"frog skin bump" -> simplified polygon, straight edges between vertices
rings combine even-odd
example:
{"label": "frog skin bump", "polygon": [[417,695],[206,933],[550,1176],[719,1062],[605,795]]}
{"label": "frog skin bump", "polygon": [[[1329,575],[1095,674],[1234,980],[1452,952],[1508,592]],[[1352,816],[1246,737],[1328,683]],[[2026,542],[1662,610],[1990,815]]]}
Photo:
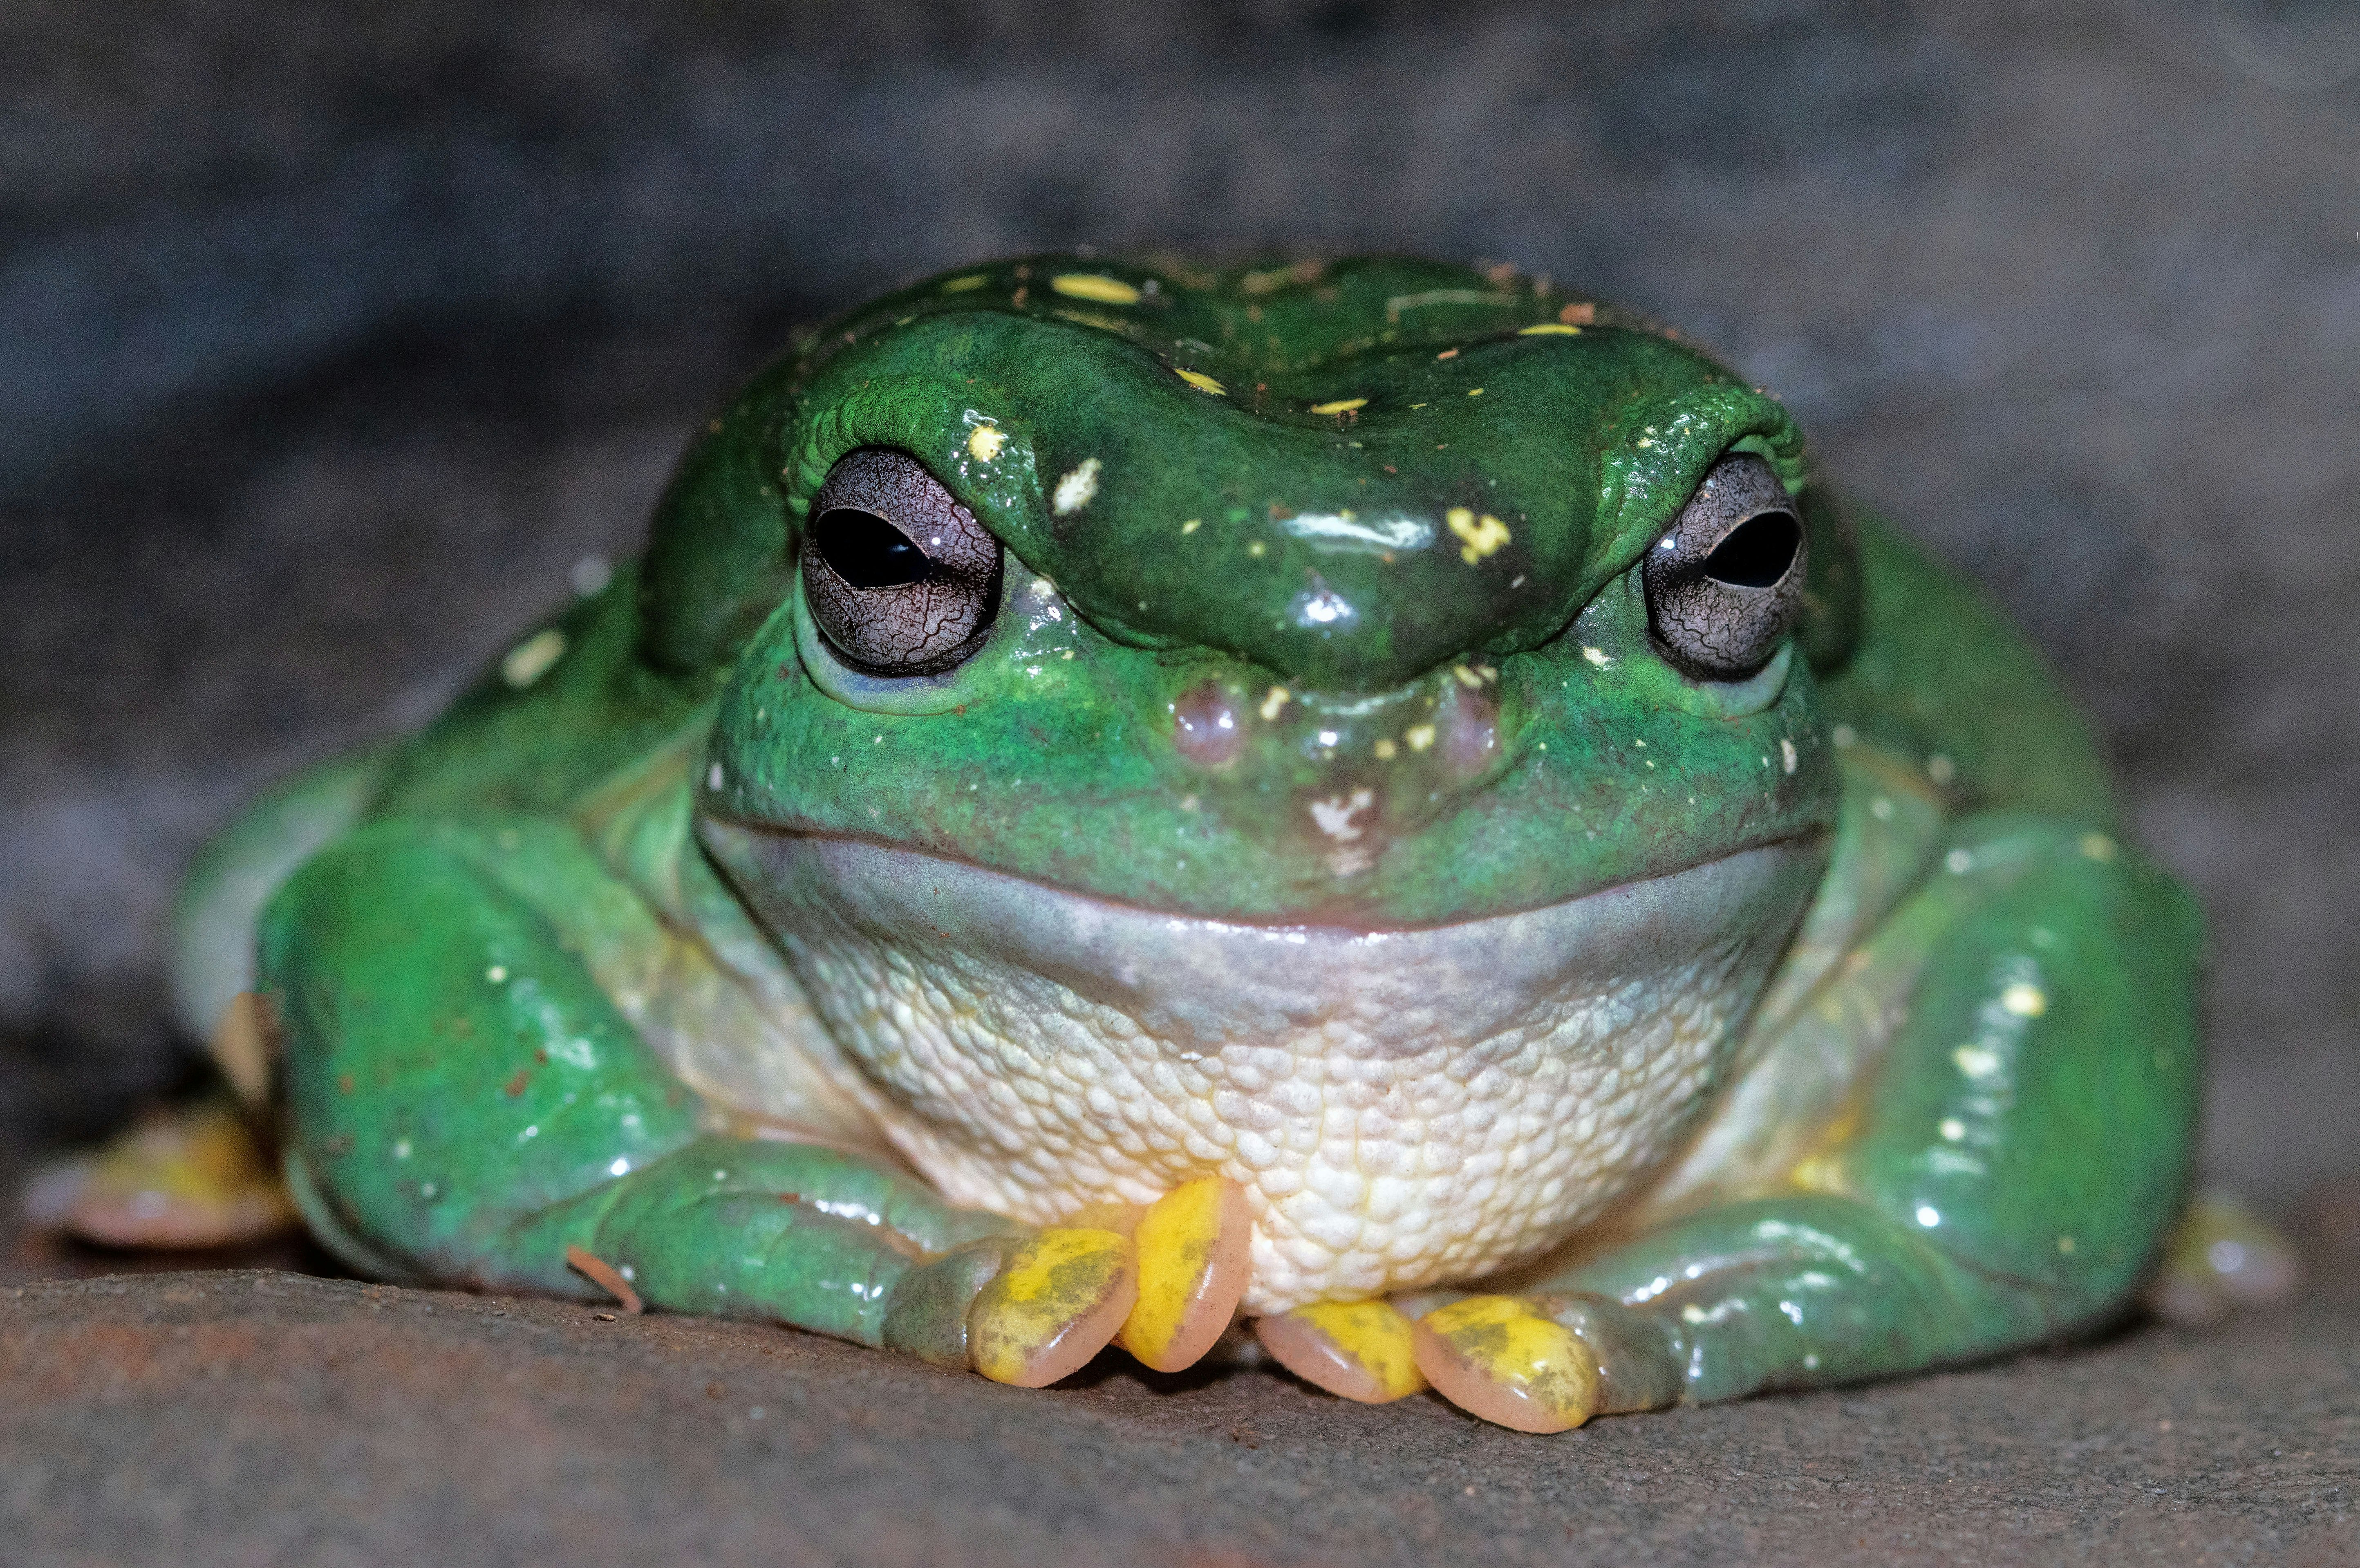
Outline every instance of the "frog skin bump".
{"label": "frog skin bump", "polygon": [[592,1297],[617,1276],[651,1307],[778,1321],[1025,1385],[1054,1381],[1116,1342],[1153,1366],[1186,1365],[1245,1316],[1276,1359],[1336,1393],[1379,1401],[1430,1386],[1479,1416],[1536,1431],[1620,1411],[1913,1371],[2050,1339],[2108,1318],[2135,1290],[2181,1199],[2199,1072],[2194,907],[2122,838],[2092,740],[2019,637],[1882,523],[1838,509],[1785,410],[1666,328],[1511,274],[1382,258],[1239,271],[1040,256],[940,276],[840,317],[743,389],[683,459],[639,563],[526,637],[424,732],[300,779],[229,832],[191,885],[180,935],[183,1006],[202,1021],[250,989],[276,1046],[289,1188],[321,1239],[375,1276]]}

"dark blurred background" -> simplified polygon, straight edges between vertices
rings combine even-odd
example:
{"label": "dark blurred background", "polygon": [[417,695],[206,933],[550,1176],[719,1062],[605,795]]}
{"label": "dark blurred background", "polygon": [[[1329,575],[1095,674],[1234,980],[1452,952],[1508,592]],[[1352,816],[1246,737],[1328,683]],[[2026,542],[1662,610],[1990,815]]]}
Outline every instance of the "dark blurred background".
{"label": "dark blurred background", "polygon": [[2202,892],[2215,926],[2209,1168],[2274,1208],[2360,1163],[2360,9],[2347,0],[1601,3],[933,4],[397,0],[364,6],[16,0],[0,13],[0,1131],[10,1157],[97,1133],[189,1069],[162,1012],[159,939],[176,871],[202,837],[273,775],[431,711],[584,561],[629,553],[670,460],[710,405],[803,320],[914,275],[989,254],[1076,245],[1403,249],[1509,260],[1677,321],[1786,396],[1837,479],[1980,580],[2035,634],[2104,729],[2142,836]]}

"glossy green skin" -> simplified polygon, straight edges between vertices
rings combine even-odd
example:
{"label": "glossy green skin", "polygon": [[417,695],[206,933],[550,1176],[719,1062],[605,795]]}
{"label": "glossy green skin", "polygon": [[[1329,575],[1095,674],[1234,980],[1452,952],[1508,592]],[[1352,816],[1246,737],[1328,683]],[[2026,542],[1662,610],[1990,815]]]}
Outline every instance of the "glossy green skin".
{"label": "glossy green skin", "polygon": [[[1765,1062],[1879,1040],[1836,1097],[1797,1092],[1780,1176],[1711,1185],[1524,1282],[1601,1349],[1618,1409],[1901,1372],[2025,1344],[2103,1318],[2133,1288],[2181,1197],[2194,1103],[2196,916],[2181,891],[2113,838],[2112,805],[2089,739],[2026,646],[1975,599],[1877,524],[1849,524],[1813,478],[1784,409],[1665,330],[1524,280],[1382,258],[1249,274],[1039,257],[934,279],[836,320],[740,393],[682,463],[639,567],[561,617],[565,655],[521,690],[494,672],[420,737],[291,790],[225,841],[191,894],[189,932],[249,916],[257,881],[318,847],[259,916],[259,985],[282,1025],[291,1179],[322,1237],[374,1272],[585,1294],[569,1243],[625,1266],[654,1306],[764,1317],[964,1365],[964,1311],[1012,1229],[858,1155],[720,1135],[594,977],[671,940],[743,977],[763,939],[688,828],[694,817],[869,836],[1136,905],[1255,920],[1414,927],[1536,906],[1781,839],[1821,843],[1833,864],[1757,1031]],[[946,677],[887,683],[815,673],[793,571],[795,527],[834,459],[866,444],[915,454],[1009,546],[1006,599],[991,641]],[[1651,643],[1634,567],[1710,465],[1736,445],[1768,456],[1801,499],[1810,532],[1811,595],[1783,682],[1695,683]],[[1175,746],[1175,706],[1209,691],[1255,715],[1237,759],[1209,770]],[[1342,875],[1303,803],[1380,783],[1372,864]],[[1442,524],[1451,507],[1500,520],[1508,540],[1480,554]],[[1060,291],[1073,274],[1138,288],[1129,304]],[[1097,493],[1062,515],[1052,497],[1090,458]],[[2036,1016],[2004,1003],[2029,984],[2046,1002]],[[1428,723],[1432,747],[1376,746]]]}

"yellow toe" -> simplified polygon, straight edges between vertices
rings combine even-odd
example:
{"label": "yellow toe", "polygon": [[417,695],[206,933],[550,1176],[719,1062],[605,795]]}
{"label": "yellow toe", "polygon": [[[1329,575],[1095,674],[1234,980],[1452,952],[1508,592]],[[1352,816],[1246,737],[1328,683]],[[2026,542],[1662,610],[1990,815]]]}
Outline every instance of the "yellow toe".
{"label": "yellow toe", "polygon": [[1044,1387],[1077,1371],[1111,1340],[1136,1302],[1137,1282],[1130,1240],[1118,1233],[1092,1228],[1045,1229],[1020,1246],[1005,1266],[978,1295],[969,1310],[970,1353],[977,1371],[996,1381],[1026,1387]]}
{"label": "yellow toe", "polygon": [[1425,1315],[1415,1327],[1416,1365],[1445,1397],[1473,1415],[1512,1429],[1539,1434],[1579,1427],[1598,1409],[1600,1380],[1597,1358],[1579,1336],[1539,1312],[1525,1300],[1505,1296],[1470,1297]]}
{"label": "yellow toe", "polygon": [[1413,1325],[1401,1312],[1383,1300],[1317,1303],[1257,1320],[1256,1335],[1273,1358],[1305,1380],[1339,1397],[1365,1403],[1385,1403],[1424,1390],[1428,1385],[1414,1355]]}
{"label": "yellow toe", "polygon": [[1139,1219],[1133,1236],[1138,1273],[1138,1299],[1120,1331],[1119,1342],[1146,1366],[1164,1373],[1182,1370],[1198,1360],[1229,1326],[1247,1284],[1251,1217],[1242,1190],[1232,1179],[1210,1177],[1183,1184],[1149,1207]]}

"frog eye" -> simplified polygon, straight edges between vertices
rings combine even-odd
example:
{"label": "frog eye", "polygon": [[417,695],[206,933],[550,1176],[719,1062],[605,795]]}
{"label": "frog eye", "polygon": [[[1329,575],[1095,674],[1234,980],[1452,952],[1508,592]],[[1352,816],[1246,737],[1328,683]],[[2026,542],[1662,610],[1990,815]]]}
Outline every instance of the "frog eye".
{"label": "frog eye", "polygon": [[1805,533],[1796,505],[1767,462],[1750,454],[1733,454],[1710,468],[1670,529],[1646,554],[1640,570],[1652,628],[1660,648],[1681,672],[1704,680],[1731,680],[1750,674],[1765,663],[1792,629],[1801,606],[1806,570]]}
{"label": "frog eye", "polygon": [[921,464],[904,453],[882,448],[861,448],[837,461],[812,502],[802,547],[802,577],[807,604],[819,630],[847,663],[867,674],[889,676],[940,674],[960,663],[980,645],[996,612],[1002,566],[1001,544]]}

